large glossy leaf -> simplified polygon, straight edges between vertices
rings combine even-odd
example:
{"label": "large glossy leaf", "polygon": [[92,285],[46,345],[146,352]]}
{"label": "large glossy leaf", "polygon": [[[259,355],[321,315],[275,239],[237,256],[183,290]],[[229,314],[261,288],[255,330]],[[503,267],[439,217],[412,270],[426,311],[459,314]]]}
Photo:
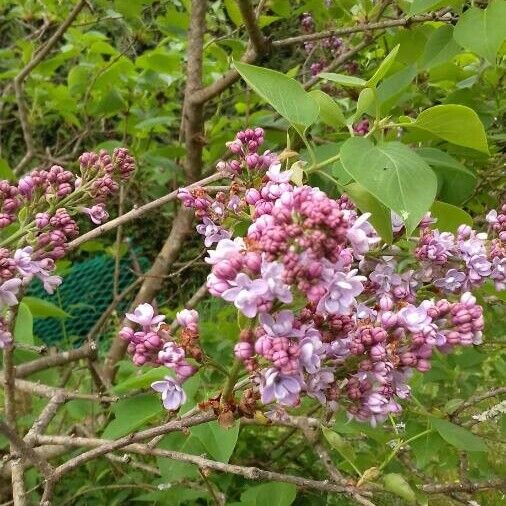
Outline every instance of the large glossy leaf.
{"label": "large glossy leaf", "polygon": [[337,129],[342,126],[346,125],[346,119],[339,105],[326,93],[320,90],[314,90],[308,93],[318,104],[320,109],[320,116],[322,121],[326,124]]}
{"label": "large glossy leaf", "polygon": [[436,148],[420,148],[416,152],[432,167],[438,178],[438,195],[439,199],[452,204],[457,205],[461,203],[472,194],[477,182],[475,174],[468,169],[456,159],[443,151]]}
{"label": "large glossy leaf", "polygon": [[270,69],[262,68],[239,62],[235,62],[235,67],[246,82],[253,90],[271,105],[280,114],[291,123],[298,126],[308,127],[315,122],[318,116],[319,108],[316,102],[303,88],[301,84],[281,73]]}
{"label": "large glossy leaf", "polygon": [[233,452],[237,442],[239,430],[239,423],[237,422],[230,428],[223,428],[217,421],[213,421],[192,428],[191,431],[201,442],[211,457],[221,462],[228,462]]}
{"label": "large glossy leaf", "polygon": [[344,143],[341,148],[341,160],[346,171],[360,184],[386,206],[401,216],[404,220],[408,234],[414,230],[422,217],[428,211],[434,200],[437,188],[437,179],[434,173],[422,158],[407,146],[398,142],[390,142],[375,146],[368,138],[353,137]]}
{"label": "large glossy leaf", "polygon": [[445,4],[445,0],[413,0],[409,12],[410,15],[413,15],[428,11],[433,10]]}
{"label": "large glossy leaf", "polygon": [[431,213],[433,217],[437,218],[437,228],[442,231],[447,231],[455,233],[460,225],[465,224],[471,226],[473,225],[473,221],[470,215],[460,208],[444,202],[436,201],[431,207]]}
{"label": "large glossy leaf", "polygon": [[506,40],[506,0],[492,0],[485,10],[477,7],[472,7],[465,12],[460,18],[455,27],[454,34],[455,40],[463,47],[486,59],[494,65],[497,53],[502,43]]}
{"label": "large glossy leaf", "polygon": [[369,221],[386,243],[391,243],[393,239],[393,235],[391,221],[391,211],[385,206],[375,197],[358,183],[353,183],[346,185],[345,190],[346,192],[359,209],[364,213],[368,212],[372,214]]}
{"label": "large glossy leaf", "polygon": [[459,46],[455,41],[453,37],[453,26],[449,25],[443,25],[432,32],[427,42],[423,53],[419,63],[420,69],[429,70],[437,66],[450,61],[453,57],[461,51]]}
{"label": "large glossy leaf", "polygon": [[404,127],[420,129],[454,144],[474,149],[488,154],[488,146],[484,126],[475,111],[467,106],[455,104],[448,104],[435,106],[421,112],[414,122],[408,123],[403,123]]}

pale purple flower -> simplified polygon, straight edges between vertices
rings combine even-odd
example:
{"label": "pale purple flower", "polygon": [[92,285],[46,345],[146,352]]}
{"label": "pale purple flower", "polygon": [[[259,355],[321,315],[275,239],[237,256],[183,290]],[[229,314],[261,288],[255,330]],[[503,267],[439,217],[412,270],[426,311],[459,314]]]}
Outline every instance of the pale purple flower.
{"label": "pale purple flower", "polygon": [[444,278],[436,279],[433,284],[438,288],[446,291],[453,292],[458,290],[464,286],[466,279],[466,274],[455,269],[449,269],[446,273]]}
{"label": "pale purple flower", "polygon": [[473,235],[467,239],[458,242],[458,246],[461,253],[465,260],[468,260],[475,256],[486,255],[485,241],[487,238],[487,233],[479,233],[474,235]]}
{"label": "pale purple flower", "polygon": [[391,219],[392,229],[394,233],[397,233],[401,231],[404,226],[404,222],[401,216],[400,216],[396,213],[393,211],[391,211]]}
{"label": "pale purple flower", "polygon": [[328,287],[327,292],[320,300],[318,304],[318,310],[322,310],[332,314],[340,314],[342,315],[349,314],[352,306],[356,302],[355,297],[362,293],[364,288],[362,283],[368,279],[364,276],[356,275],[357,271],[356,269],[347,273],[337,272]]}
{"label": "pale purple flower", "polygon": [[486,220],[491,226],[499,224],[498,218],[498,214],[497,210],[494,209],[490,211],[489,212],[486,216]]}
{"label": "pale purple flower", "polygon": [[494,280],[495,284],[496,290],[502,290],[506,289],[506,258],[501,258],[495,257],[492,261],[491,272],[490,277]]}
{"label": "pale purple flower", "polygon": [[262,279],[251,280],[247,274],[243,273],[239,273],[234,280],[230,282],[231,288],[224,291],[221,296],[225,300],[229,302],[233,302],[236,308],[242,311],[245,316],[252,318],[256,316],[258,312],[258,307],[262,301],[263,296],[267,294],[269,290],[267,283]]}
{"label": "pale purple flower", "polygon": [[380,238],[370,223],[367,221],[371,215],[371,213],[365,213],[356,219],[352,226],[347,231],[346,236],[351,244],[354,253],[357,258],[361,258],[364,254],[368,252],[371,246],[379,242]]}
{"label": "pale purple flower", "polygon": [[315,374],[320,367],[321,362],[321,358],[324,352],[323,345],[319,338],[312,336],[314,337],[306,337],[301,340],[299,345],[300,347],[300,352],[299,359],[300,363],[306,370],[309,374]]}
{"label": "pale purple flower", "polygon": [[330,385],[334,382],[334,374],[330,368],[323,369],[319,369],[316,373],[309,376],[306,382],[306,387],[307,395],[318,400],[321,404],[325,404],[326,402],[325,392]]}
{"label": "pale purple flower", "polygon": [[166,317],[162,315],[155,315],[155,311],[152,305],[148,303],[144,303],[137,306],[133,313],[128,313],[125,315],[127,319],[144,327],[149,327],[154,326],[162,322]]}
{"label": "pale purple flower", "polygon": [[13,306],[18,304],[17,295],[22,284],[22,280],[18,278],[13,278],[4,282],[0,287],[0,307],[5,306]]}
{"label": "pale purple flower", "polygon": [[55,275],[51,275],[46,271],[42,270],[37,276],[43,284],[44,289],[48,294],[53,294],[57,287],[61,285],[62,281],[62,277]]}
{"label": "pale purple flower", "polygon": [[99,225],[106,221],[109,217],[105,204],[101,203],[92,206],[91,208],[83,207],[81,209],[82,212],[89,216],[90,219],[94,224]]}
{"label": "pale purple flower", "polygon": [[273,298],[275,298],[284,303],[291,303],[293,299],[289,286],[283,282],[284,268],[280,262],[269,262],[263,261],[261,268],[261,274],[262,278],[267,284],[269,291]]}
{"label": "pale purple flower", "polygon": [[208,250],[209,256],[205,258],[205,261],[210,264],[213,265],[234,255],[239,253],[245,249],[245,245],[242,238],[238,237],[233,240],[229,238],[225,238],[220,240],[216,245],[216,249],[212,250]]}
{"label": "pale purple flower", "polygon": [[232,196],[231,196],[228,203],[227,204],[227,209],[231,210],[232,212],[236,213],[240,211],[241,204],[241,200],[239,196],[235,195],[234,195]]}
{"label": "pale purple flower", "polygon": [[280,183],[289,183],[292,176],[293,172],[292,170],[281,171],[281,163],[275,163],[270,166],[266,173],[266,177],[267,176],[271,182]]}
{"label": "pale purple flower", "polygon": [[40,262],[32,260],[31,256],[33,253],[33,247],[27,246],[16,250],[13,257],[18,271],[22,276],[30,278],[36,273],[40,272]]}
{"label": "pale purple flower", "polygon": [[264,373],[263,380],[260,387],[261,393],[261,399],[263,404],[267,404],[275,400],[282,405],[289,406],[296,406],[299,402],[299,395],[303,386],[303,382],[299,375],[285,375],[275,368],[269,368]]}
{"label": "pale purple flower", "polygon": [[162,350],[160,350],[158,354],[158,358],[161,363],[167,367],[173,367],[180,362],[185,359],[185,353],[184,349],[178,346],[174,342],[170,341],[164,344]]}
{"label": "pale purple flower", "polygon": [[484,277],[488,277],[491,273],[491,269],[492,265],[485,255],[486,254],[479,254],[471,257],[467,262],[467,266],[469,269],[469,278],[473,281],[479,282]]}
{"label": "pale purple flower", "polygon": [[431,301],[424,301],[417,307],[411,304],[410,304],[402,308],[398,313],[398,323],[411,332],[421,332],[433,321],[427,312],[432,305]]}
{"label": "pale purple flower", "polygon": [[203,224],[196,225],[197,232],[205,237],[204,243],[206,247],[210,247],[213,244],[222,240],[223,239],[230,239],[231,233],[223,228],[217,225],[211,220],[207,217],[203,217]]}
{"label": "pale purple flower", "polygon": [[294,318],[294,313],[290,310],[281,310],[274,316],[269,313],[262,313],[259,318],[261,325],[267,334],[273,337],[296,337],[300,335],[299,331],[293,328]]}
{"label": "pale purple flower", "polygon": [[199,317],[199,313],[195,310],[184,309],[176,314],[176,319],[179,325],[183,327],[188,327],[188,326],[197,324]]}
{"label": "pale purple flower", "polygon": [[11,344],[12,340],[12,336],[10,332],[6,330],[0,329],[0,349],[2,349],[6,347]]}
{"label": "pale purple flower", "polygon": [[164,380],[154,382],[150,385],[154,390],[160,393],[165,409],[169,410],[175,410],[185,403],[187,398],[184,391],[176,380],[170,376],[166,376]]}

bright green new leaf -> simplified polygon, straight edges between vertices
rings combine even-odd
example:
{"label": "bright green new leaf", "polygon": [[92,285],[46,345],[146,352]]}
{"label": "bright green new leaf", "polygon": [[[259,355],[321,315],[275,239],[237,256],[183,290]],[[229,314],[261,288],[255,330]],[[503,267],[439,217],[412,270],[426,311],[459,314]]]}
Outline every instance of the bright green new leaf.
{"label": "bright green new leaf", "polygon": [[390,68],[394,62],[396,57],[399,50],[400,45],[398,43],[384,59],[376,71],[370,79],[366,82],[366,86],[371,87],[375,87],[378,83],[387,73]]}
{"label": "bright green new leaf", "polygon": [[317,102],[305,91],[300,83],[279,72],[269,69],[254,66],[239,62],[235,62],[236,69],[250,87],[265,100],[281,115],[294,125],[299,126],[308,127],[314,123],[318,116],[319,110]]}
{"label": "bright green new leaf", "polygon": [[477,7],[472,7],[462,14],[455,27],[454,34],[455,40],[463,47],[488,60],[490,63],[495,64],[497,53],[502,44],[506,39],[506,0],[493,0],[484,10]]}
{"label": "bright green new leaf", "polygon": [[224,0],[225,9],[228,15],[236,27],[242,26],[243,22],[241,13],[237,3],[235,0]]}
{"label": "bright green new leaf", "polygon": [[367,82],[363,79],[356,77],[343,74],[322,72],[317,77],[331,81],[346,87],[364,87]]}
{"label": "bright green new leaf", "polygon": [[326,427],[322,427],[322,431],[324,436],[333,449],[337,450],[347,461],[353,462],[356,458],[355,453],[351,444],[347,441],[338,433]]}
{"label": "bright green new leaf", "polygon": [[308,93],[318,104],[320,109],[320,117],[324,123],[336,129],[342,126],[346,125],[346,119],[339,105],[326,93],[320,90],[313,90]]}
{"label": "bright green new leaf", "polygon": [[403,476],[399,474],[395,473],[391,473],[383,476],[383,482],[385,490],[390,492],[405,500],[409,504],[416,504],[416,497],[415,493],[412,488]]}
{"label": "bright green new leaf", "polygon": [[235,448],[237,442],[240,425],[237,421],[231,428],[224,428],[216,421],[206,423],[191,428],[192,434],[199,438],[199,439],[211,457],[221,462],[227,463],[229,460]]}
{"label": "bright green new leaf", "polygon": [[443,151],[436,148],[420,148],[415,151],[431,166],[438,178],[438,195],[439,199],[452,204],[457,205],[461,203],[472,194],[477,182],[475,174],[468,169],[455,158]]}
{"label": "bright green new leaf", "polygon": [[464,428],[442,419],[436,418],[432,418],[431,421],[432,425],[443,439],[453,446],[460,449],[471,451],[483,452],[487,451],[487,447],[483,439]]}
{"label": "bright green new leaf", "polygon": [[102,437],[106,439],[115,439],[135,430],[147,423],[155,417],[165,411],[158,395],[154,393],[144,394],[121,400],[114,404],[112,409],[114,413],[115,417],[105,428]]}
{"label": "bright green new leaf", "polygon": [[380,202],[400,215],[405,222],[407,233],[411,234],[418,224],[423,215],[428,211],[434,200],[437,188],[437,179],[434,173],[422,158],[407,146],[399,142],[389,142],[375,146],[368,138],[352,137],[341,146],[341,158],[344,168],[356,181],[377,198]]}
{"label": "bright green new leaf", "polygon": [[445,0],[413,0],[409,11],[409,15],[414,15],[429,11],[435,10],[441,6],[446,4]]}
{"label": "bright green new leaf", "polygon": [[33,326],[33,318],[32,314],[28,305],[23,302],[21,302],[18,307],[16,319],[14,327],[14,340],[17,342],[30,345],[34,345]]}
{"label": "bright green new leaf", "polygon": [[456,145],[467,147],[485,153],[489,154],[485,130],[483,124],[474,110],[464,105],[452,104],[446,105],[438,105],[425,110],[421,112],[414,122],[410,123],[403,123],[402,126],[420,129]]}
{"label": "bright green new leaf", "polygon": [[345,188],[346,192],[352,200],[363,213],[370,212],[371,216],[368,221],[372,224],[375,229],[385,242],[390,243],[393,241],[393,235],[391,221],[391,214],[389,209],[385,206],[375,197],[358,183],[350,183]]}
{"label": "bright green new leaf", "polygon": [[430,210],[433,217],[437,219],[437,228],[441,231],[446,231],[455,233],[460,225],[464,224],[472,226],[473,225],[473,221],[470,215],[460,208],[445,202],[435,201]]}
{"label": "bright green new leaf", "polygon": [[52,318],[64,319],[69,318],[72,316],[59,307],[52,303],[46,300],[35,297],[26,296],[23,298],[23,302],[27,305],[31,312],[34,317],[43,318],[54,317]]}
{"label": "bright green new leaf", "polygon": [[267,505],[272,506],[290,506],[295,499],[297,492],[295,485],[281,482],[272,482],[250,487],[241,494],[241,502],[237,504],[244,506],[263,506]]}

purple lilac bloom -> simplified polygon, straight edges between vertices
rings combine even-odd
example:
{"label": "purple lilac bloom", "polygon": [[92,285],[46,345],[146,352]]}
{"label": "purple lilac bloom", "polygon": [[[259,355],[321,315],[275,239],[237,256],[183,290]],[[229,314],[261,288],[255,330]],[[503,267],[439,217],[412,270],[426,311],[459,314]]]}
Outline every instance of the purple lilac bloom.
{"label": "purple lilac bloom", "polygon": [[282,310],[275,316],[268,313],[262,313],[259,318],[261,325],[267,334],[273,337],[298,337],[301,333],[293,327],[294,321],[294,313],[290,310]]}
{"label": "purple lilac bloom", "polygon": [[421,332],[431,323],[432,319],[428,314],[428,310],[433,304],[429,301],[424,301],[417,307],[410,304],[402,308],[398,313],[398,322],[411,332]]}
{"label": "purple lilac bloom", "polygon": [[280,183],[289,183],[293,172],[292,170],[281,171],[281,163],[276,163],[271,165],[266,173],[266,177],[267,176],[271,182]]}
{"label": "purple lilac bloom", "polygon": [[203,224],[196,225],[197,232],[205,237],[204,243],[206,247],[209,247],[223,239],[230,239],[231,235],[230,232],[217,225],[211,220],[207,217],[203,217]]}
{"label": "purple lilac bloom", "polygon": [[284,266],[279,262],[269,262],[263,261],[261,268],[261,272],[262,278],[266,283],[272,298],[276,298],[283,303],[291,303],[293,299],[289,286],[283,282]]}
{"label": "purple lilac bloom", "polygon": [[347,273],[337,272],[328,286],[327,292],[320,300],[318,304],[318,310],[326,312],[330,314],[349,314],[352,306],[355,302],[355,297],[362,293],[364,288],[362,283],[368,279],[363,276],[356,275],[357,271],[356,269]]}
{"label": "purple lilac bloom", "polygon": [[84,207],[80,210],[88,215],[90,219],[94,224],[99,225],[106,221],[109,217],[105,204],[101,203],[94,205],[90,208]]}
{"label": "purple lilac bloom", "polygon": [[6,281],[0,285],[0,307],[5,306],[13,306],[19,303],[16,296],[22,284],[22,280],[18,278],[13,278]]}
{"label": "purple lilac bloom", "polygon": [[262,302],[264,296],[268,294],[269,289],[267,282],[262,279],[251,280],[247,274],[243,273],[239,273],[233,282],[231,281],[232,288],[225,290],[222,294],[222,298],[229,302],[233,302],[236,308],[242,311],[245,316],[252,318],[257,315],[259,306]]}
{"label": "purple lilac bloom", "polygon": [[244,242],[242,238],[236,238],[233,240],[229,238],[225,238],[220,240],[217,244],[215,250],[208,250],[209,257],[204,258],[206,262],[212,265],[216,264],[222,260],[226,260],[235,253],[239,253],[245,249]]}
{"label": "purple lilac bloom", "polygon": [[301,340],[299,344],[300,350],[299,362],[309,374],[315,374],[319,370],[322,356],[324,353],[324,348],[322,342],[315,335],[310,337],[306,337]]}
{"label": "purple lilac bloom", "polygon": [[178,382],[173,378],[167,375],[164,380],[154,382],[150,386],[157,392],[161,393],[164,408],[170,411],[175,410],[185,403],[187,398],[185,393]]}
{"label": "purple lilac bloom", "polygon": [[450,292],[454,292],[459,290],[465,285],[466,277],[465,273],[459,271],[455,269],[449,269],[446,273],[444,278],[439,278],[434,281],[434,286],[442,290]]}
{"label": "purple lilac bloom", "polygon": [[133,314],[129,312],[125,315],[127,319],[144,327],[145,328],[149,328],[158,324],[165,320],[165,316],[161,315],[154,315],[155,311],[152,305],[148,303],[145,303],[138,305]]}
{"label": "purple lilac bloom", "polygon": [[380,238],[376,233],[371,224],[367,221],[371,214],[372,213],[365,213],[356,219],[352,226],[348,230],[346,236],[350,242],[354,253],[357,258],[361,258],[364,254],[368,252],[371,246],[379,242]]}
{"label": "purple lilac bloom", "polygon": [[264,372],[263,381],[260,388],[261,392],[261,399],[263,404],[267,404],[275,400],[282,405],[289,406],[296,406],[299,402],[299,395],[302,389],[303,382],[298,374],[290,375],[281,374],[276,368],[269,368]]}
{"label": "purple lilac bloom", "polygon": [[2,349],[6,347],[11,344],[12,340],[12,336],[10,332],[6,330],[0,328],[0,349]]}

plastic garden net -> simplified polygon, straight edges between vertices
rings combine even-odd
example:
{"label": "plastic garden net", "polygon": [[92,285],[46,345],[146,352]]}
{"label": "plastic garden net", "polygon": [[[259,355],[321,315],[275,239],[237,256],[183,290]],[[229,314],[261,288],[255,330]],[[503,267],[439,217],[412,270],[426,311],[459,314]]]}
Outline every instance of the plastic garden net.
{"label": "plastic garden net", "polygon": [[[48,345],[64,342],[75,345],[80,344],[112,301],[113,293],[115,262],[111,256],[102,255],[88,260],[74,263],[64,278],[64,282],[54,294],[50,295],[45,292],[40,282],[35,281],[31,284],[27,294],[36,297],[47,300],[60,307],[72,316],[63,320],[52,318],[37,318],[34,322],[34,333]],[[135,281],[137,277],[132,268],[132,260],[126,257],[120,261],[118,294]],[[117,306],[116,311],[120,312],[124,311],[135,294],[134,290]],[[147,268],[148,260],[140,257],[139,262],[142,272]]]}

